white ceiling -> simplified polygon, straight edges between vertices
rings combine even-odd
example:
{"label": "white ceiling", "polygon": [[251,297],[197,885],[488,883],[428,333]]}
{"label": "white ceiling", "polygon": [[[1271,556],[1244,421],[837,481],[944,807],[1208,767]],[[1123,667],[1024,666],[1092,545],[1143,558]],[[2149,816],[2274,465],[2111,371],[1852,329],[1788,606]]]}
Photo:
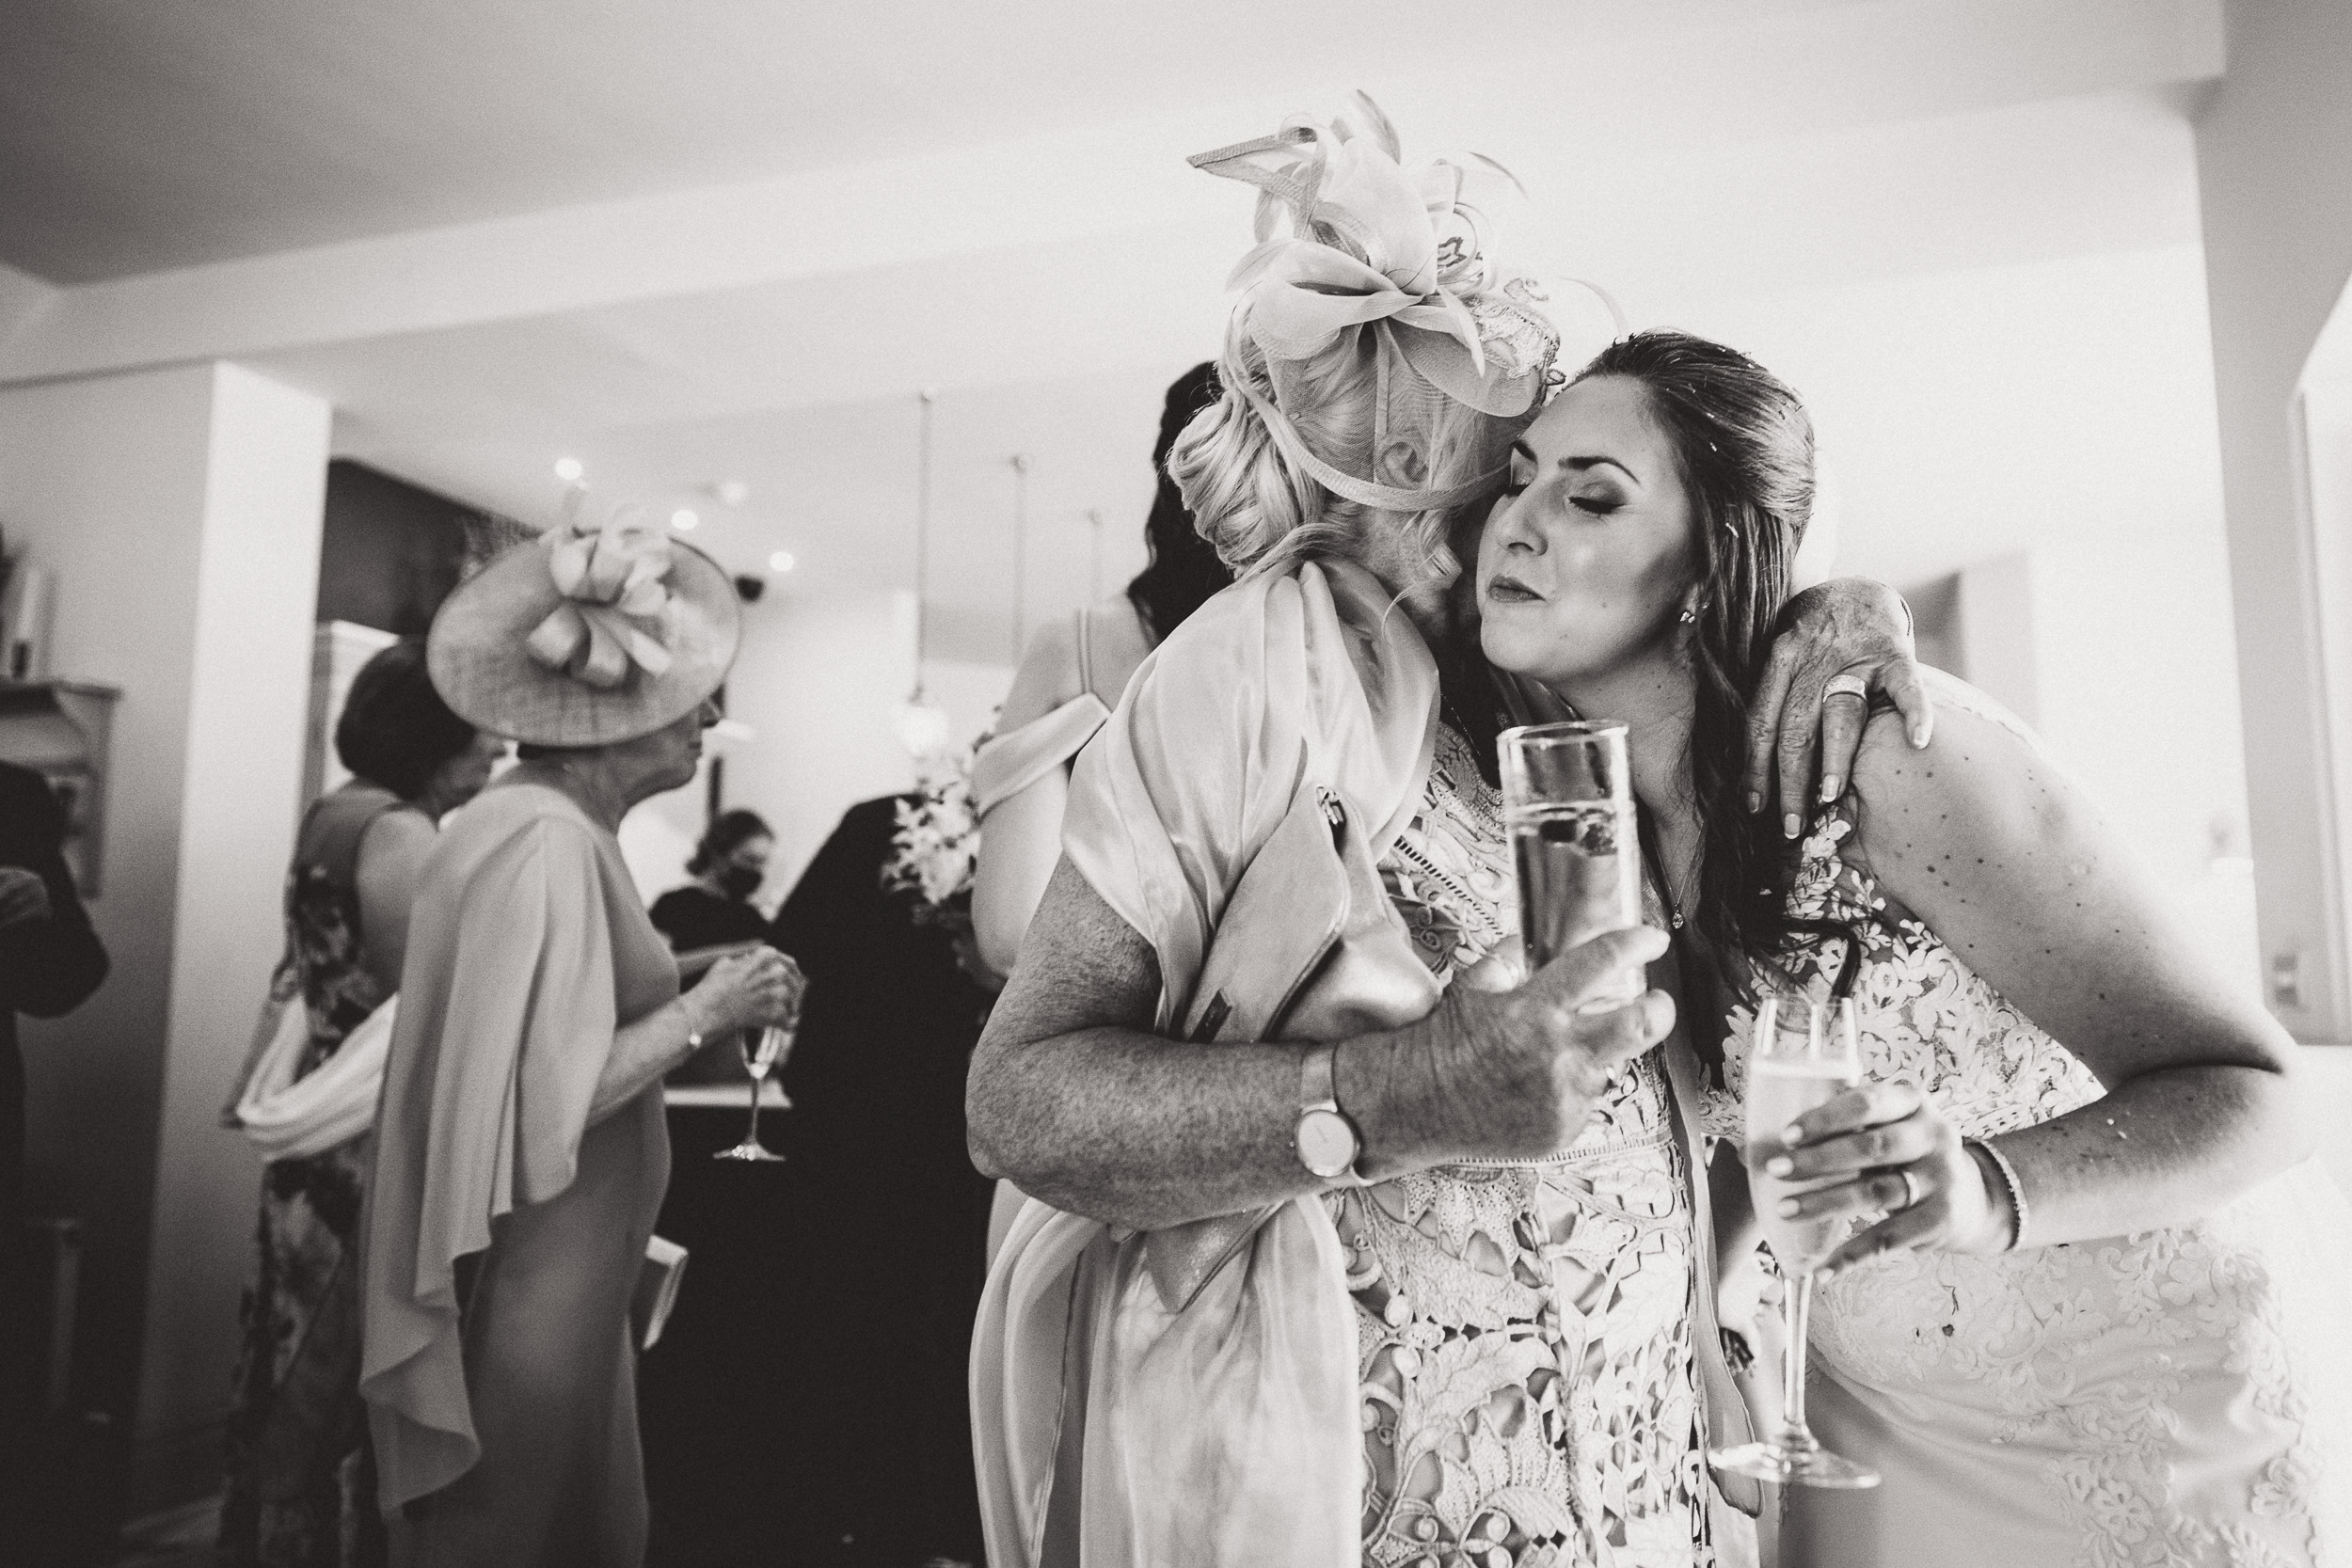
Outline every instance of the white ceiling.
{"label": "white ceiling", "polygon": [[[946,653],[1001,658],[1012,637],[1009,455],[1033,461],[1027,618],[1133,568],[1161,386],[1216,342],[1225,271],[1248,243],[1248,193],[1187,170],[1183,158],[1368,87],[1420,151],[1472,147],[1510,165],[1534,195],[1510,233],[1517,258],[1611,284],[1637,323],[1675,320],[1719,299],[2192,243],[2198,217],[2185,113],[2220,67],[2219,0],[1536,0],[1432,9],[1398,0],[1211,0],[1183,8],[1076,0],[992,8],[923,0],[778,7],[743,0],[484,5],[447,0],[290,6],[257,0],[18,0],[0,6],[0,382],[231,356],[332,400],[341,449],[473,502],[539,520],[552,514],[555,456],[579,455],[601,493],[699,509],[697,538],[741,570],[791,548],[797,594],[907,584],[912,558],[914,391],[938,388],[940,534],[930,585]],[[725,478],[749,483],[750,503],[728,512],[703,490]]]}
{"label": "white ceiling", "polygon": [[0,17],[0,261],[56,282],[80,282],[412,230],[990,142],[1202,102],[1284,90],[1309,61],[1319,81],[1352,82],[1422,71],[1494,39],[1540,53],[1822,9],[1831,0],[1537,0],[1458,7],[1441,27],[1419,0],[1263,5],[1257,0],[1192,0],[1184,6],[1052,0],[993,6],[910,0],[771,4],[768,0],[9,0]]}

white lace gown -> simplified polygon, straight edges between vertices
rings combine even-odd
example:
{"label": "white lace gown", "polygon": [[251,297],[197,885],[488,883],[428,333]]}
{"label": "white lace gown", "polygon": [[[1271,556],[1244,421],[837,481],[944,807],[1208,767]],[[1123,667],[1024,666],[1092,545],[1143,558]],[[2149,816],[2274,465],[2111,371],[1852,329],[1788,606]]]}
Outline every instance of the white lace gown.
{"label": "white lace gown", "polygon": [[[1327,1197],[1357,1303],[1366,1455],[1363,1561],[1377,1568],[1697,1568],[1713,1560],[1705,1537],[1700,1423],[1691,1335],[1692,1216],[1661,1072],[1652,1056],[1622,1074],[1590,1125],[1566,1153],[1540,1165],[1451,1166]],[[1502,986],[1518,981],[1516,883],[1496,796],[1479,777],[1466,741],[1443,728],[1423,807],[1382,865],[1391,893],[1434,973],[1454,983]]]}
{"label": "white lace gown", "polygon": [[[2314,1163],[2288,1171],[2191,1226],[1983,1258],[1902,1251],[1847,1271],[1816,1295],[1808,1395],[1819,1437],[1884,1473],[1877,1492],[1804,1494],[1792,1502],[1782,1543],[1788,1568],[2302,1568],[2352,1560],[2352,1379],[2346,1378],[2347,1275],[2342,1259],[2352,1219],[2342,1196]],[[1837,852],[1850,824],[1832,818],[1804,844],[1796,912],[1848,923],[1867,939],[1855,996],[1866,1076],[1911,1081],[1968,1137],[1989,1137],[2037,1124],[2102,1097],[2096,1078]],[[1737,1012],[1726,1045],[1728,1093],[1709,1095],[1709,1134],[1739,1139],[1751,1016]],[[1808,979],[1820,992],[1844,944],[1832,939]]]}

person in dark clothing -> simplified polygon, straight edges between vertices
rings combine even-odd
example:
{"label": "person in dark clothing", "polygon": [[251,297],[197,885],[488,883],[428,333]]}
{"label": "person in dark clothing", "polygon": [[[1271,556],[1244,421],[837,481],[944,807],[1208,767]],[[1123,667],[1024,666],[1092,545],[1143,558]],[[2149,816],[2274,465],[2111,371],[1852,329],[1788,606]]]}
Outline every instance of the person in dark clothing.
{"label": "person in dark clothing", "polygon": [[0,1541],[16,1540],[30,1519],[26,1482],[34,1405],[30,1295],[26,1265],[24,1180],[24,1073],[15,1025],[18,1012],[49,1019],[72,1011],[93,993],[108,974],[109,960],[84,908],[60,851],[66,823],[56,800],[40,774],[0,763]]}
{"label": "person in dark clothing", "polygon": [[662,895],[650,908],[650,918],[677,952],[687,952],[711,945],[763,939],[769,924],[751,901],[763,883],[774,843],[771,830],[755,812],[738,808],[718,815],[706,830],[685,869],[695,881]]}
{"label": "person in dark clothing", "polygon": [[[787,1162],[751,1172],[714,1164],[686,1130],[660,1232],[688,1245],[695,1261],[670,1332],[645,1360],[644,1415],[656,1568],[734,1560],[910,1568],[930,1559],[977,1563],[981,1557],[964,1365],[980,1288],[989,1188],[966,1157],[961,1089],[989,995],[959,965],[950,929],[918,918],[919,895],[882,887],[901,796],[851,806],[781,907],[768,940],[800,960],[809,982],[796,1044],[782,1078],[794,1108],[776,1127]],[[741,1124],[732,1108],[706,1135],[732,1140]]]}

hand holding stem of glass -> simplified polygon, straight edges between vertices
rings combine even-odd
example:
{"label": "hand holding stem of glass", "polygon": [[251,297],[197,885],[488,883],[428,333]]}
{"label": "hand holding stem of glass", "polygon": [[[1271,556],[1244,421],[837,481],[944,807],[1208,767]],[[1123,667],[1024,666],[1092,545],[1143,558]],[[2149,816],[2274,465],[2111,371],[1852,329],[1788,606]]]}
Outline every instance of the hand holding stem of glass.
{"label": "hand holding stem of glass", "polygon": [[1823,1449],[1810,1432],[1804,1403],[1806,1347],[1814,1269],[1839,1244],[1847,1227],[1843,1221],[1790,1219],[1779,1213],[1782,1201],[1834,1182],[1772,1177],[1764,1167],[1772,1158],[1786,1151],[1785,1133],[1798,1117],[1861,1082],[1854,1004],[1844,998],[1817,1002],[1806,997],[1767,994],[1759,999],[1749,1054],[1745,1109],[1745,1151],[1753,1205],[1784,1278],[1782,1300],[1786,1336],[1780,1431],[1774,1439],[1713,1452],[1708,1458],[1717,1468],[1759,1480],[1848,1490],[1877,1485],[1878,1473]]}
{"label": "hand holding stem of glass", "polygon": [[[1642,920],[1642,878],[1636,814],[1628,761],[1626,729],[1622,723],[1563,722],[1507,729],[1498,740],[1504,817],[1517,863],[1526,960],[1531,973],[1598,935],[1637,926]],[[1608,1010],[1634,999],[1646,989],[1646,977],[1636,969],[1587,1005],[1590,1011]]]}

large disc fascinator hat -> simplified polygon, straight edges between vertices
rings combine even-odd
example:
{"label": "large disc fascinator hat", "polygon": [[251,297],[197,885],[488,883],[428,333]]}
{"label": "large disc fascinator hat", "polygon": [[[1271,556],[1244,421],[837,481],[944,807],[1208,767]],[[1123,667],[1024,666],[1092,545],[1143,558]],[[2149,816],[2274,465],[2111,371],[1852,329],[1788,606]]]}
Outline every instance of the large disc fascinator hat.
{"label": "large disc fascinator hat", "polygon": [[640,509],[624,505],[595,525],[580,518],[580,492],[573,493],[564,520],[536,540],[514,546],[453,592],[437,612],[428,638],[428,668],[435,685],[454,713],[484,731],[530,744],[564,748],[604,746],[650,734],[691,712],[720,688],[736,654],[740,631],[739,608],[731,580],[709,556],[671,537]]}
{"label": "large disc fascinator hat", "polygon": [[[1491,254],[1495,206],[1518,192],[1517,182],[1496,163],[1475,155],[1405,165],[1395,130],[1371,99],[1359,93],[1328,120],[1295,116],[1273,135],[1192,156],[1192,166],[1257,186],[1256,245],[1236,266],[1227,286],[1242,291],[1232,325],[1263,353],[1270,387],[1237,387],[1287,462],[1337,495],[1377,509],[1410,513],[1464,504],[1491,491],[1502,476],[1502,453],[1479,453],[1475,474],[1427,473],[1422,488],[1387,483],[1374,468],[1398,440],[1427,452],[1427,436],[1448,401],[1502,420],[1530,414],[1546,390],[1561,339],[1545,308],[1548,293],[1534,278],[1502,265]],[[1343,343],[1366,359],[1377,383],[1370,454],[1317,451],[1284,410],[1308,396],[1301,369]]]}

